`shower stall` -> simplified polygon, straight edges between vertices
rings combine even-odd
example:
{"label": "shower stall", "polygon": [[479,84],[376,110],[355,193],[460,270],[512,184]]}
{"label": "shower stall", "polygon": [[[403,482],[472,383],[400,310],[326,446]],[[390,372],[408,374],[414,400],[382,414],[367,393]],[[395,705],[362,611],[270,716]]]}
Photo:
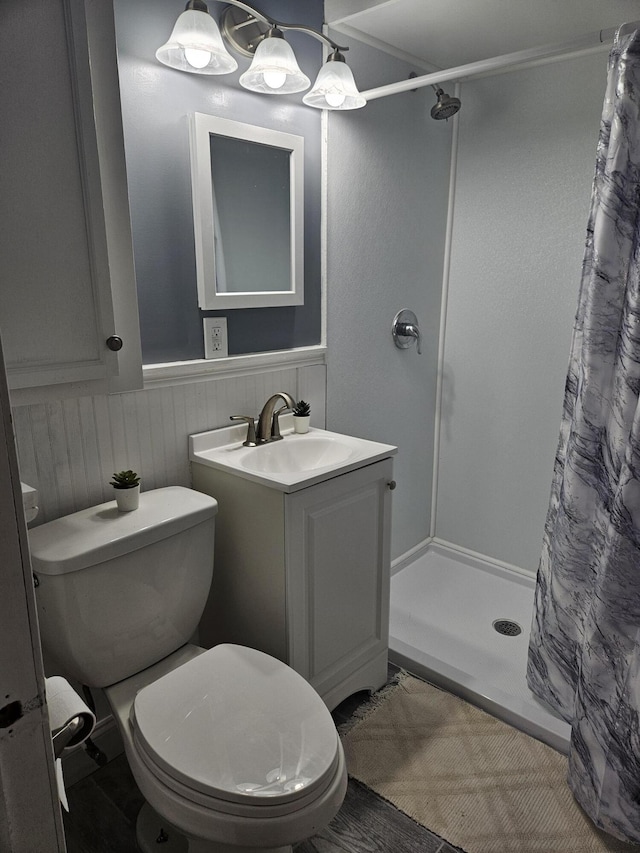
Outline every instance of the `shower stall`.
{"label": "shower stall", "polygon": [[[404,666],[463,695],[562,750],[566,748],[569,728],[530,694],[525,684],[526,646],[562,408],[563,392],[577,300],[609,47],[596,39],[498,66],[489,60],[475,72],[416,74],[416,69],[359,42],[351,42],[350,61],[371,103],[356,116],[328,118],[327,209],[328,344],[327,421],[329,428],[397,444],[392,541],[391,654]],[[420,324],[422,352],[394,348],[390,322],[403,307],[414,311]],[[430,119],[436,85],[462,102],[459,112],[444,122]],[[384,79],[403,81],[391,87],[381,84],[380,62],[386,63]],[[610,44],[614,32],[601,35]]]}
{"label": "shower stall", "polygon": [[457,552],[449,547],[431,545],[428,551],[392,577],[391,587],[390,640],[390,660],[428,681],[452,692],[565,753],[569,748],[570,727],[531,693],[526,683],[527,654],[534,595],[534,580],[530,575]]}

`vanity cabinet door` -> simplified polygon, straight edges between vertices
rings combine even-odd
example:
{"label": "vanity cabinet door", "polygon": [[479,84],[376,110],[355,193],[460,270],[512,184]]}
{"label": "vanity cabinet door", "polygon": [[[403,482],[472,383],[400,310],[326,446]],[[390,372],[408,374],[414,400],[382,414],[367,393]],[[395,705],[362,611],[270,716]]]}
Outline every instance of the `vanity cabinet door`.
{"label": "vanity cabinet door", "polygon": [[287,616],[290,665],[310,682],[331,708],[357,690],[378,688],[387,681],[390,553],[390,520],[392,460],[388,459],[285,496]]}
{"label": "vanity cabinet door", "polygon": [[[67,0],[27,0],[3,4],[0,16],[0,62],[3,74],[0,103],[3,126],[0,148],[3,166],[0,181],[0,320],[11,390],[20,389],[11,402],[31,402],[26,389],[55,386],[55,396],[133,389],[142,385],[140,343],[125,170],[112,4]],[[106,342],[115,335],[124,341],[120,350],[117,341]]]}

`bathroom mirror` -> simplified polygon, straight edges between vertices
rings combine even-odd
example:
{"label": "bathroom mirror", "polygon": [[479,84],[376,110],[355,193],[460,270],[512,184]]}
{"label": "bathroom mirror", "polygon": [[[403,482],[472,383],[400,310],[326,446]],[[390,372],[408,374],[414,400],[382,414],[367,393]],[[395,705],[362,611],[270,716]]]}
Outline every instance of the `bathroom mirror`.
{"label": "bathroom mirror", "polygon": [[303,137],[199,113],[191,115],[190,130],[192,189],[199,308],[204,309],[220,309],[298,305],[304,303],[303,280]]}

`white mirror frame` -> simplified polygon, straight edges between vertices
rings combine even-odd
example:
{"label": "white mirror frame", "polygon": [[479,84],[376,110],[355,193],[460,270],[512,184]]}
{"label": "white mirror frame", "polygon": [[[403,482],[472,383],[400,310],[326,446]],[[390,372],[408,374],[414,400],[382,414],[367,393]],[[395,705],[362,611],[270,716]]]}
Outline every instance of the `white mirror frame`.
{"label": "white mirror frame", "polygon": [[[199,307],[204,310],[286,306],[304,304],[304,137],[200,113],[190,115],[191,170],[198,298]],[[214,207],[210,139],[211,135],[226,136],[290,151],[290,177],[291,269],[290,288],[282,291],[236,292],[217,293],[216,282],[214,233]]]}

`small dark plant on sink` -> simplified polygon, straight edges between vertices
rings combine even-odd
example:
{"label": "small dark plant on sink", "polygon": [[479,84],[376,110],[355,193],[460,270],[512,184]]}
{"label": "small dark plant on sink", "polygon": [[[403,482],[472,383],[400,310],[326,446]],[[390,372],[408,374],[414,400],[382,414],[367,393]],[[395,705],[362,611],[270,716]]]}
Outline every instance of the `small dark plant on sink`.
{"label": "small dark plant on sink", "polygon": [[299,400],[292,409],[294,416],[299,417],[310,417],[310,404],[303,400]]}
{"label": "small dark plant on sink", "polygon": [[293,406],[293,417],[294,431],[297,433],[305,433],[309,431],[310,411],[310,404],[304,400],[300,400]]}

